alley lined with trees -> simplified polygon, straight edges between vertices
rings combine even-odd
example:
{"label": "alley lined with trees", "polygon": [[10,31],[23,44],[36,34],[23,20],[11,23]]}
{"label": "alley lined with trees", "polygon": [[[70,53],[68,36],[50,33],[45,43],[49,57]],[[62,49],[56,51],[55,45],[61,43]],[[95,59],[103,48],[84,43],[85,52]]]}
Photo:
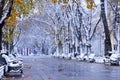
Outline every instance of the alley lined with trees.
{"label": "alley lined with trees", "polygon": [[[70,62],[65,59],[72,59],[80,61],[91,62],[108,63],[111,65],[118,65],[119,67],[120,61],[120,0],[0,0],[0,58],[1,62],[0,65],[1,69],[1,73],[3,73],[4,74],[0,76],[0,78],[4,76],[5,68],[3,68],[9,65],[11,59],[7,60],[7,58],[15,58],[19,61],[13,60],[14,64],[15,64],[20,61],[20,72],[23,73],[23,60],[18,58],[17,57],[17,55],[21,56],[38,56],[42,55],[51,56],[52,58],[45,58],[40,59],[43,63],[38,64],[38,67],[42,66],[48,68],[46,72],[50,70],[48,69],[54,69],[51,67],[46,67],[51,65],[53,65],[57,63],[63,64],[67,62],[69,63]],[[82,79],[86,76],[88,76],[89,72],[87,74],[86,71],[87,70],[94,74],[94,72],[90,71],[93,66],[96,70],[98,67],[104,70],[102,65],[92,64],[94,65],[85,69],[85,76],[84,73],[83,73],[81,78],[79,74],[79,77],[74,77],[77,79],[69,79],[71,80]],[[76,62],[72,63],[72,60],[70,65],[73,70],[77,65],[83,66],[79,69],[84,69],[84,67],[89,65],[90,64]],[[53,61],[54,62],[49,65],[45,66],[44,63],[48,64],[49,63],[49,59]],[[105,75],[111,75],[109,74],[112,69],[108,70],[109,73],[106,73],[103,70],[103,74],[105,73]],[[28,65],[31,65],[34,69],[35,67],[34,65],[33,67],[34,61],[32,65],[28,60]],[[53,56],[55,58],[62,58],[66,60],[53,59]],[[102,77],[106,79],[99,70],[102,79]],[[41,75],[42,75],[43,72],[40,72],[39,79]],[[118,73],[117,75],[116,80],[118,79]],[[77,64],[73,67],[74,63]],[[44,60],[48,60],[45,63]],[[78,67],[76,71],[79,71]],[[39,72],[38,72],[34,74],[39,74]],[[113,72],[113,76],[114,78],[114,74]],[[63,77],[67,78],[66,76]],[[27,61],[26,58],[25,61]],[[5,70],[8,71],[10,70]],[[47,78],[50,79],[52,78]]]}
{"label": "alley lined with trees", "polygon": [[[21,47],[28,48],[33,52],[35,50],[44,54],[53,54],[60,55],[64,53],[67,54],[71,53],[76,54],[82,54],[80,53],[88,54],[93,53],[97,55],[98,56],[111,56],[111,54],[115,52],[115,53],[119,53],[119,10],[119,6],[120,2],[117,0],[112,1],[97,0],[99,1],[89,0],[84,0],[82,1],[84,2],[72,0],[74,1],[69,0],[63,1],[52,0],[52,2],[48,1],[43,1],[41,5],[38,4],[40,3],[36,3],[35,11],[36,15],[36,16],[31,17],[31,18],[21,22],[20,26],[22,31],[19,43],[21,44],[16,46],[19,50]],[[27,40],[31,40],[28,43]]]}

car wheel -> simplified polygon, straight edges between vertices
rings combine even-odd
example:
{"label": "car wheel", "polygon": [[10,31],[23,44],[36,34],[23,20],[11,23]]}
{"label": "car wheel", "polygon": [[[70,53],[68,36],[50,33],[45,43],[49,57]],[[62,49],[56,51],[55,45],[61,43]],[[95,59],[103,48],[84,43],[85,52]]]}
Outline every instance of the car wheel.
{"label": "car wheel", "polygon": [[7,72],[10,72],[12,69],[12,67],[8,66],[8,68]]}
{"label": "car wheel", "polygon": [[71,60],[71,57],[69,57],[69,60]]}
{"label": "car wheel", "polygon": [[23,70],[21,68],[20,73],[23,74]]}
{"label": "car wheel", "polygon": [[119,66],[119,63],[116,63],[116,66]]}

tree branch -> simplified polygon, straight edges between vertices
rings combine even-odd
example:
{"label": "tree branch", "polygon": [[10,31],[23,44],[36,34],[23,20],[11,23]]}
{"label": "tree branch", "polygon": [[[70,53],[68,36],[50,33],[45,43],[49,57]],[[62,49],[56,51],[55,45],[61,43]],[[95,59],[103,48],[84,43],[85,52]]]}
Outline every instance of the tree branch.
{"label": "tree branch", "polygon": [[13,0],[9,0],[5,5],[4,7],[3,5],[2,14],[1,13],[0,16],[2,15],[2,17],[0,19],[0,24],[3,23],[3,22],[11,12],[12,4],[13,4]]}
{"label": "tree branch", "polygon": [[16,45],[20,37],[21,31],[21,30],[20,28],[20,32],[15,43],[14,45],[13,43],[13,47]]}
{"label": "tree branch", "polygon": [[98,25],[101,20],[101,16],[100,18],[95,26],[95,27],[91,36],[90,39],[91,40],[94,35],[94,34],[96,31]]}

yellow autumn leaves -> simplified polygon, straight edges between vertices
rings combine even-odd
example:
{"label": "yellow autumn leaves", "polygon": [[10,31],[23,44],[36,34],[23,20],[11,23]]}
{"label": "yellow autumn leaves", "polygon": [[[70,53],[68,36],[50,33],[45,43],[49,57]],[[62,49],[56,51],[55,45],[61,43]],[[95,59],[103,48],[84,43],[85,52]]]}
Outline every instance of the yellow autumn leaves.
{"label": "yellow autumn leaves", "polygon": [[[69,2],[67,1],[69,0],[52,0],[53,5],[54,4],[58,2],[65,3]],[[76,0],[71,0],[73,2]]]}
{"label": "yellow autumn leaves", "polygon": [[58,0],[52,0],[52,2],[54,5],[57,1]]}
{"label": "yellow autumn leaves", "polygon": [[21,4],[24,2],[21,0],[14,0],[16,3]]}
{"label": "yellow autumn leaves", "polygon": [[19,17],[19,14],[13,10],[12,11],[11,17],[10,15],[8,18],[6,18],[5,22],[8,27],[12,27],[16,25],[18,22],[17,21],[17,17]]}
{"label": "yellow autumn leaves", "polygon": [[14,38],[18,37],[16,36],[20,34],[20,31],[14,29],[16,28],[14,27],[11,28],[4,28],[4,32],[5,30],[4,35],[4,42],[8,43],[14,40]]}
{"label": "yellow autumn leaves", "polygon": [[[53,5],[54,4],[58,2],[65,3],[69,2],[67,1],[69,0],[52,0]],[[74,2],[74,0],[70,0],[73,2]]]}
{"label": "yellow autumn leaves", "polygon": [[5,22],[6,25],[5,26],[3,29],[4,29],[4,41],[9,43],[10,42],[15,38],[15,36],[19,34],[19,31],[14,30],[16,29],[16,25],[18,24],[18,18],[22,17],[21,16],[21,15],[26,16],[29,14],[30,10],[32,10],[32,9],[34,5],[33,0],[12,0],[14,1],[11,7],[12,8],[8,17],[6,17]]}
{"label": "yellow autumn leaves", "polygon": [[[92,9],[96,6],[94,0],[85,0],[87,5],[87,7],[86,5],[87,9]],[[64,3],[63,6],[63,7],[67,4],[68,0],[52,0],[52,3],[55,4],[58,2]],[[71,2],[75,2],[75,0],[70,0]],[[77,1],[76,2],[77,4]]]}
{"label": "yellow autumn leaves", "polygon": [[92,9],[96,6],[94,0],[86,0],[87,6],[88,9]]}

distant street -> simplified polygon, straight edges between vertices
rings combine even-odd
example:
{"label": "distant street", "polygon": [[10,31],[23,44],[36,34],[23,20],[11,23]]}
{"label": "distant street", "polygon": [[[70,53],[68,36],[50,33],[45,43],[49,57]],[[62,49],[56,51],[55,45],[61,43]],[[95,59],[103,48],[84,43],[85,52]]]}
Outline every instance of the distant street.
{"label": "distant street", "polygon": [[67,60],[55,58],[46,57],[48,58],[38,57],[25,57],[27,58],[23,58],[24,62],[24,75],[21,77],[13,77],[10,79],[6,79],[9,80],[120,80],[120,67],[118,66],[106,66],[102,64],[88,63],[80,62],[73,60]]}

